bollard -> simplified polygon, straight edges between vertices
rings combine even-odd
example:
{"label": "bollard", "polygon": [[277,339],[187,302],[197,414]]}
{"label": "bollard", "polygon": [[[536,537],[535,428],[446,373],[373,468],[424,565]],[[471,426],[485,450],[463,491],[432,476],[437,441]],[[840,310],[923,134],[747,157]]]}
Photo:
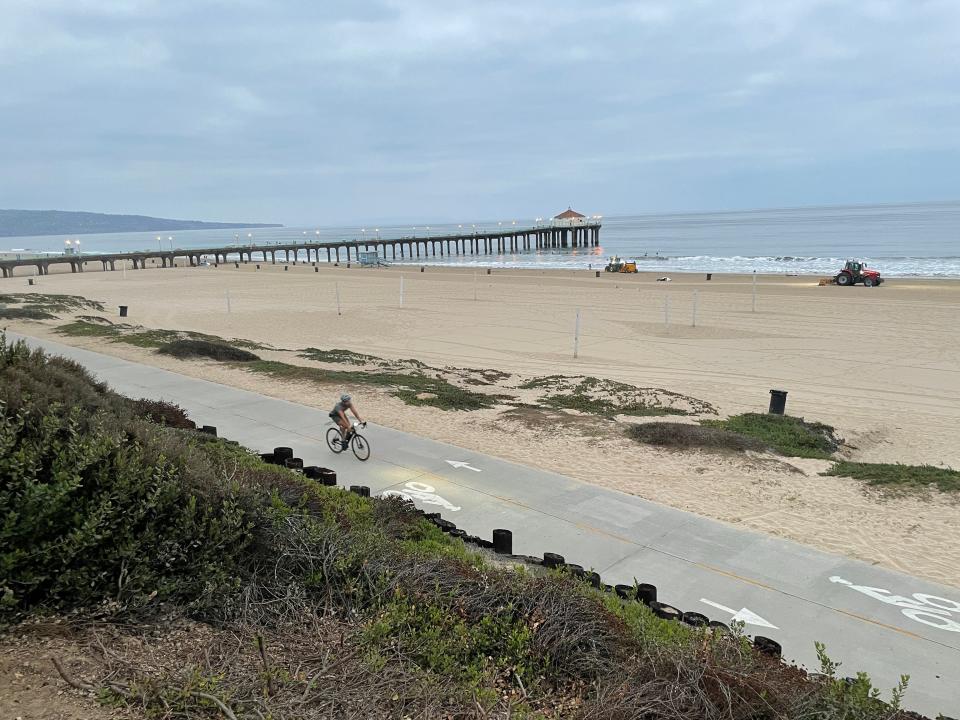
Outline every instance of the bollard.
{"label": "bollard", "polygon": [[510,530],[502,529],[494,529],[492,533],[494,549],[497,554],[512,554],[512,533]]}
{"label": "bollard", "polygon": [[769,638],[761,636],[755,636],[754,641],[754,648],[760,652],[771,657],[780,659],[782,652],[781,645]]}
{"label": "bollard", "polygon": [[127,317],[128,315],[128,306],[124,305],[120,305],[119,308],[119,313],[120,317]]}
{"label": "bollard", "polygon": [[217,436],[217,428],[214,426],[205,425],[200,428],[200,432],[211,435],[215,437]]}
{"label": "bollard", "polygon": [[648,606],[657,601],[657,587],[651,584],[642,583],[637,585],[636,596],[638,601]]}
{"label": "bollard", "polygon": [[281,446],[282,447],[275,447],[273,452],[275,460],[278,464],[284,464],[286,460],[293,457],[293,448]]}
{"label": "bollard", "polygon": [[706,281],[711,281],[712,279],[712,273],[707,273],[706,276]]}
{"label": "bollard", "polygon": [[784,415],[787,391],[770,389],[770,393],[771,397],[770,400],[768,413],[771,414]]}
{"label": "bollard", "polygon": [[298,470],[302,470],[304,466],[302,458],[289,458],[284,462],[286,469]]}
{"label": "bollard", "polygon": [[687,624],[696,627],[704,627],[708,626],[710,621],[708,617],[700,613],[689,611],[683,613],[681,617],[682,621]]}
{"label": "bollard", "polygon": [[565,560],[564,556],[554,553],[546,552],[543,556],[543,566],[550,568],[559,568],[565,564]]}

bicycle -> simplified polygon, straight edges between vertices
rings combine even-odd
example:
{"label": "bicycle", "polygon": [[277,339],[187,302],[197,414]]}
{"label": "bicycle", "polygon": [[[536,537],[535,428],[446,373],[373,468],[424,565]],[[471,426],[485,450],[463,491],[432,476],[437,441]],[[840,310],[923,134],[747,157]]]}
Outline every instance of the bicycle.
{"label": "bicycle", "polygon": [[347,432],[345,438],[341,436],[341,431],[339,426],[335,426],[328,429],[326,436],[328,446],[334,453],[338,454],[344,451],[349,446],[358,460],[365,461],[370,457],[370,446],[365,437],[357,432],[357,427],[366,427],[366,422],[362,423],[358,423],[354,422],[351,427]]}

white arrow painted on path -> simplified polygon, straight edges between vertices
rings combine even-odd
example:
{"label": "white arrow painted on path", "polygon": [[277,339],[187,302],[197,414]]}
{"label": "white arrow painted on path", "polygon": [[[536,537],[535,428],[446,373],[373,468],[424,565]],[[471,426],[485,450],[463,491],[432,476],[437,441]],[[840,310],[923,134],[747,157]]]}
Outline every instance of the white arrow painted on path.
{"label": "white arrow painted on path", "polygon": [[779,628],[750,610],[746,608],[742,608],[738,611],[713,601],[703,598],[699,601],[713,607],[731,614],[732,616],[731,620],[742,622],[746,624],[755,625],[775,629]]}
{"label": "white arrow painted on path", "polygon": [[482,472],[482,470],[478,468],[473,467],[466,462],[461,461],[457,461],[445,460],[449,464],[454,468],[462,468],[470,470],[476,472]]}

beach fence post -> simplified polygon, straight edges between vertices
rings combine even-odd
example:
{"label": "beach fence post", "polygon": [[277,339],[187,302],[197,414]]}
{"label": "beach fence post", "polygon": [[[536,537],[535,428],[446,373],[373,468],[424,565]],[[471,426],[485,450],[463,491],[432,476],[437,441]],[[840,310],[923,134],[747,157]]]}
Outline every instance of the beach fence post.
{"label": "beach fence post", "polygon": [[669,328],[670,303],[670,296],[667,294],[664,299],[664,318],[665,326]]}
{"label": "beach fence post", "polygon": [[341,305],[339,289],[339,283],[335,283],[335,288],[336,298],[337,304],[338,316],[342,315],[341,309]]}
{"label": "beach fence post", "polygon": [[229,289],[226,289],[225,293],[226,299],[226,303],[227,313],[231,315],[231,304],[230,293]]}
{"label": "beach fence post", "polygon": [[404,277],[402,273],[400,276],[400,307],[403,307],[404,303]]}
{"label": "beach fence post", "polygon": [[756,312],[756,308],[757,280],[756,272],[755,270],[753,275],[752,292],[752,312]]}
{"label": "beach fence post", "polygon": [[122,262],[122,279],[125,280],[126,278],[126,273],[127,261],[125,258]]}
{"label": "beach fence post", "polygon": [[579,345],[580,325],[580,309],[578,308],[576,312],[575,326],[574,349],[573,355],[574,359],[578,358]]}
{"label": "beach fence post", "polygon": [[693,292],[692,315],[692,327],[696,327],[697,308],[698,302],[698,290],[694,289]]}
{"label": "beach fence post", "polygon": [[476,270],[474,273],[474,281],[473,285],[474,293],[474,301],[477,301],[477,291],[478,275]]}

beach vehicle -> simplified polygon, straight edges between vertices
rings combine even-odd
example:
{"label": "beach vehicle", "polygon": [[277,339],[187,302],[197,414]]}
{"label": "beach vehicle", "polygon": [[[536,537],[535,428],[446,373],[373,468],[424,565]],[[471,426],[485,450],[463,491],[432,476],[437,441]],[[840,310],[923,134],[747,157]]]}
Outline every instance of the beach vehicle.
{"label": "beach vehicle", "polygon": [[867,268],[864,262],[857,260],[849,259],[834,278],[837,285],[846,286],[850,286],[860,283],[867,287],[872,287],[881,284],[883,281],[878,270]]}
{"label": "beach vehicle", "polygon": [[629,261],[623,260],[616,256],[610,258],[608,263],[604,269],[606,272],[629,273],[638,273],[636,261]]}

